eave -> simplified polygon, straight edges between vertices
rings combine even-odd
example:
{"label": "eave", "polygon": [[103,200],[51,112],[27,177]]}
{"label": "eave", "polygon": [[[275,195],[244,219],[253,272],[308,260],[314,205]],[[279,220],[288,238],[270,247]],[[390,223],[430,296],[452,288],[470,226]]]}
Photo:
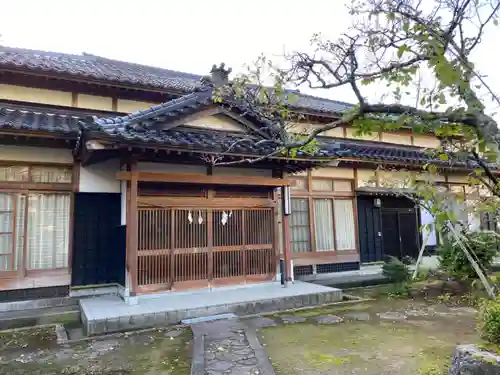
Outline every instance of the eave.
{"label": "eave", "polygon": [[[115,157],[122,157],[127,154],[132,155],[141,160],[164,162],[175,160],[177,162],[186,162],[190,164],[204,164],[209,165],[208,161],[203,161],[202,156],[221,156],[221,152],[213,150],[181,147],[177,147],[169,145],[154,144],[132,140],[117,139],[101,132],[86,132],[82,144],[82,148],[78,157],[84,165],[92,164],[102,160],[99,154],[106,158]],[[229,152],[224,154],[224,157],[219,161],[221,165],[229,165],[241,167],[263,167],[267,169],[281,169],[286,172],[295,173],[329,163],[335,162],[335,158],[309,158],[303,157],[290,159],[280,156],[271,156],[258,162],[253,161],[263,155],[242,153]],[[97,142],[93,146],[91,142]]]}

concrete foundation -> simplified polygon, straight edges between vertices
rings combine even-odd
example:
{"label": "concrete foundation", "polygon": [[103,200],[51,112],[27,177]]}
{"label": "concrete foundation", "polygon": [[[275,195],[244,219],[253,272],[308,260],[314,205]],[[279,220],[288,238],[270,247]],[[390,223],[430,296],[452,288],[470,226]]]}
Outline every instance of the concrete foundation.
{"label": "concrete foundation", "polygon": [[342,300],[342,293],[340,289],[302,282],[296,282],[284,288],[277,282],[249,286],[233,287],[223,287],[210,290],[204,290],[189,292],[166,293],[161,295],[141,296],[137,298],[137,304],[132,305],[117,296],[105,296],[84,299],[80,301],[82,321],[88,335],[93,335],[166,325],[177,324],[186,319],[229,313],[242,316],[324,304]]}

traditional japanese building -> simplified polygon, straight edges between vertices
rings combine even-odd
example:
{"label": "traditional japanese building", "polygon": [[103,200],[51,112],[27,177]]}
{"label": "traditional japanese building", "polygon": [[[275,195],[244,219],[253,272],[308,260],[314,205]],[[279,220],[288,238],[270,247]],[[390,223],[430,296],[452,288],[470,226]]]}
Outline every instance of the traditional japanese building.
{"label": "traditional japanese building", "polygon": [[[398,172],[378,171],[377,166],[418,171],[425,163],[436,163],[442,171],[441,182],[463,190],[473,164],[433,160],[425,150],[439,146],[440,140],[432,134],[413,134],[409,131],[380,132],[359,138],[352,127],[335,128],[318,138],[319,151],[313,156],[299,153],[296,158],[270,157],[251,164],[237,161],[269,154],[271,149],[256,142],[270,137],[261,118],[239,107],[212,102],[212,88],[226,72],[214,68],[212,80],[196,75],[113,60],[88,54],[76,55],[0,47],[0,302],[66,295],[77,288],[101,285],[115,285],[124,299],[134,295],[236,284],[279,281],[280,257],[295,275],[358,269],[361,262],[383,260],[385,255],[416,256],[421,242],[420,224],[427,220],[410,200],[396,196],[378,183]],[[297,131],[327,123],[352,106],[348,103],[300,94],[292,109],[298,114]],[[286,186],[291,188],[290,215],[283,215],[278,191]],[[254,142],[236,142],[249,135]],[[220,165],[211,163],[216,157]]]}

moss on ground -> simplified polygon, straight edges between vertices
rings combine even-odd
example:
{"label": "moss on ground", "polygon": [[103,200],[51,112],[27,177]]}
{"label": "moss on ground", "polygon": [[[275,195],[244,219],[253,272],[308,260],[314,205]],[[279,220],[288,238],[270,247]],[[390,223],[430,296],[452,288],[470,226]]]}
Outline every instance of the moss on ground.
{"label": "moss on ground", "polygon": [[338,311],[360,311],[368,309],[372,306],[368,303],[358,302],[360,303],[340,303],[328,305],[322,307],[316,308],[312,308],[300,309],[293,311],[286,311],[274,314],[272,315],[276,317],[291,315],[303,317],[308,318],[322,315],[326,315],[331,314]]}
{"label": "moss on ground", "polygon": [[0,331],[0,356],[4,353],[10,351],[16,351],[20,349],[23,349],[27,351],[35,349],[45,349],[56,346],[57,338],[54,326],[48,326],[46,327],[24,328],[4,331]]}
{"label": "moss on ground", "polygon": [[[474,316],[432,315],[415,317],[407,321],[399,321],[395,322],[379,320],[376,316],[376,312],[397,311],[404,311],[427,308],[427,305],[410,301],[383,299],[377,301],[360,303],[362,310],[371,313],[372,320],[365,322],[348,322],[336,325],[317,325],[312,318],[305,323],[266,328],[262,332],[262,339],[278,375],[312,374],[316,375],[329,374],[400,375],[441,375],[446,373],[446,369],[455,346],[460,343],[468,343],[477,341]],[[341,316],[353,310],[343,307],[317,309],[318,315],[333,314]],[[308,311],[308,318],[315,316],[314,309]]]}
{"label": "moss on ground", "polygon": [[19,375],[88,375],[139,374],[186,375],[190,373],[190,361],[192,335],[190,330],[182,328],[175,337],[170,337],[164,334],[173,329],[160,329],[147,332],[122,334],[108,337],[104,339],[84,341],[77,343],[60,346],[49,339],[50,345],[43,342],[37,342],[46,346],[35,346],[35,342],[27,335],[21,337],[16,335],[16,341],[9,339],[9,346],[4,346],[4,350],[0,350],[0,374]]}

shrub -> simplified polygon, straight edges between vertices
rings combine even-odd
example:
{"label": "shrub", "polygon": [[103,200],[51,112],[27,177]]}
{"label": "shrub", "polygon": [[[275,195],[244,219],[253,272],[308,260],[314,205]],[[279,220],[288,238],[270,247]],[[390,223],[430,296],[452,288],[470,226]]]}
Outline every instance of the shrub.
{"label": "shrub", "polygon": [[401,261],[403,264],[408,265],[414,264],[416,261],[415,259],[410,256],[404,256]]}
{"label": "shrub", "polygon": [[410,276],[410,272],[408,266],[396,258],[390,257],[388,261],[382,266],[383,275],[388,278],[392,282],[398,284],[402,284],[409,280]]}
{"label": "shrub", "polygon": [[[438,255],[441,269],[450,275],[461,279],[476,278],[477,274],[460,246],[449,241],[445,241],[445,243],[438,248]],[[490,271],[492,265],[493,259],[497,251],[497,242],[494,236],[486,232],[469,232],[464,235],[467,248],[475,255],[477,261],[484,272]]]}
{"label": "shrub", "polygon": [[493,344],[500,344],[500,301],[496,300],[484,300],[481,304],[479,317],[478,318],[478,328],[480,332],[482,338]]}

